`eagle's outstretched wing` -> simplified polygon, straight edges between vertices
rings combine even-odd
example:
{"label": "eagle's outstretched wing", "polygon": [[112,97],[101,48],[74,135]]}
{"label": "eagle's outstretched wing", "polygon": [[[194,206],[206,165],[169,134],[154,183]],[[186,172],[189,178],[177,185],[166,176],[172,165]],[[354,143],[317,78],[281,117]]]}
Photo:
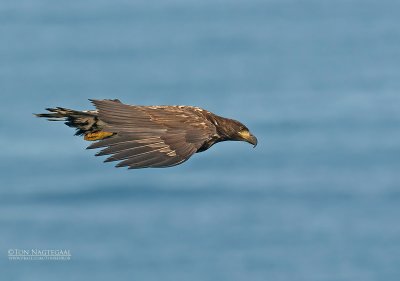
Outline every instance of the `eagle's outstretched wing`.
{"label": "eagle's outstretched wing", "polygon": [[106,155],[111,155],[104,162],[120,161],[116,167],[129,167],[129,169],[152,167],[167,167],[177,165],[187,160],[207,141],[216,135],[216,129],[214,125],[204,117],[202,110],[198,108],[181,106],[158,106],[154,107],[126,105],[116,101],[106,100],[91,100],[98,110],[97,116],[100,123],[101,121],[103,131],[115,133],[110,137],[99,141],[89,146],[88,149],[97,148],[104,148],[95,156]]}

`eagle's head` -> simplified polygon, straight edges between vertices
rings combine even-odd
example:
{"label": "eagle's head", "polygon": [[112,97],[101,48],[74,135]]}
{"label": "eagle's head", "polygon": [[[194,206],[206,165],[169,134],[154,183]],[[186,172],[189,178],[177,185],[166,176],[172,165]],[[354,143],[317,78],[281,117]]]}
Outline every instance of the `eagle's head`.
{"label": "eagle's head", "polygon": [[227,123],[224,127],[227,129],[225,133],[229,140],[240,141],[244,141],[249,143],[253,145],[256,147],[258,142],[257,138],[253,135],[245,125],[240,122],[236,120],[231,119],[227,119]]}

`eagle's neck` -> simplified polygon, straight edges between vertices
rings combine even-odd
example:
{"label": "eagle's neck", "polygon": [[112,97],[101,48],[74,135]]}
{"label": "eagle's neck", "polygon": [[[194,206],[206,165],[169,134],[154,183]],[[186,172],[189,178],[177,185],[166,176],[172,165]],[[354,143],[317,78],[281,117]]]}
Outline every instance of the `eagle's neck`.
{"label": "eagle's neck", "polygon": [[232,126],[230,126],[233,121],[230,119],[219,116],[214,114],[210,114],[208,117],[209,121],[213,123],[216,128],[219,138],[217,142],[223,141],[231,139],[232,131]]}

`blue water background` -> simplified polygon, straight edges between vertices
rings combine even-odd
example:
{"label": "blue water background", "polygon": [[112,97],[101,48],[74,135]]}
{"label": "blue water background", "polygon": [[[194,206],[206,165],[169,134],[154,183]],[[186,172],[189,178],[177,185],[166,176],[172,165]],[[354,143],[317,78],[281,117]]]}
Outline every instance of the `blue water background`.
{"label": "blue water background", "polygon": [[[279,281],[400,280],[400,2],[389,0],[301,0],[238,0],[106,1],[2,0],[0,4],[0,146],[0,280],[15,280],[270,280]],[[42,112],[45,107],[62,106],[77,109],[92,109],[88,98],[118,98],[127,103],[148,105],[171,104],[197,105],[224,116],[238,119],[247,125],[260,140],[256,150],[246,143],[224,143],[194,157],[183,165],[174,168],[130,171],[114,168],[84,149],[87,144],[64,125],[33,118],[32,113]],[[71,249],[71,262],[19,262],[7,260],[8,249]]]}

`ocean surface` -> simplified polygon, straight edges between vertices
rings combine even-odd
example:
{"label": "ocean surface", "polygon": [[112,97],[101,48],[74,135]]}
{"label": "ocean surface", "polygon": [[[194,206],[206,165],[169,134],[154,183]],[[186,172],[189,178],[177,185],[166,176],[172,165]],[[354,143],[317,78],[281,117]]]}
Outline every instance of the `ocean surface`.
{"label": "ocean surface", "polygon": [[[333,1],[315,0],[182,0],[162,1],[92,0],[70,1],[38,0],[2,0],[0,4],[0,146],[0,280],[110,280],[219,281],[254,280],[295,281],[400,280],[400,1],[344,0]],[[179,104],[201,106],[220,115],[237,119],[246,124],[260,141],[256,149],[245,143],[226,143],[217,145],[180,166],[166,169],[127,170],[115,168],[85,149],[87,142],[73,136],[73,130],[61,124],[34,118],[32,114],[42,112],[47,107],[60,106],[83,110],[92,108],[88,98],[119,98],[125,103],[146,105]],[[9,261],[11,251],[31,249],[53,250],[68,249],[71,255],[70,261]]]}

